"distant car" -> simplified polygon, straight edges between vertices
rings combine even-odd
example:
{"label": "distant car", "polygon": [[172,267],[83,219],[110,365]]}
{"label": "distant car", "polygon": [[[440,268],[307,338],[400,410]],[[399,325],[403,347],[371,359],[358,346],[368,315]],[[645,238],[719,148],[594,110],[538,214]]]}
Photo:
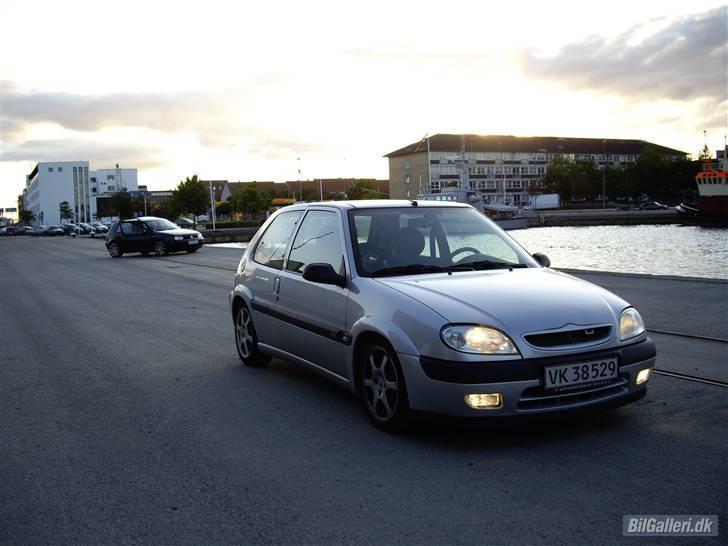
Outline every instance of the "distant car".
{"label": "distant car", "polygon": [[143,217],[135,219],[121,221],[114,224],[106,236],[106,247],[110,255],[115,258],[119,258],[125,253],[138,252],[144,255],[152,252],[158,256],[166,255],[171,252],[184,251],[191,253],[196,252],[204,243],[204,239],[198,231],[181,228],[166,219],[154,217]]}
{"label": "distant car", "polygon": [[108,231],[109,228],[105,225],[98,222],[94,222],[90,224],[91,230],[92,228],[91,235],[92,239],[97,235],[105,235]]}
{"label": "distant car", "polygon": [[197,223],[210,221],[209,220],[209,217],[206,215],[200,215],[196,217]]}
{"label": "distant car", "polygon": [[61,226],[57,225],[50,225],[42,231],[42,236],[63,236],[65,233]]}
{"label": "distant car", "polygon": [[643,203],[639,206],[638,210],[662,210],[670,208],[666,205],[656,202],[652,201],[654,202],[649,202]]}
{"label": "distant car", "polygon": [[14,229],[12,226],[3,226],[5,227],[0,227],[0,236],[11,236],[15,234]]}
{"label": "distant car", "polygon": [[59,226],[66,235],[78,234],[80,230],[79,231],[79,227],[75,224],[71,223],[66,223]]}
{"label": "distant car", "polygon": [[229,298],[238,355],[246,366],[261,366],[277,356],[316,371],[355,392],[376,427],[395,431],[405,424],[409,410],[466,417],[521,416],[621,405],[643,398],[657,353],[638,311],[621,298],[596,286],[549,268],[550,262],[543,254],[530,255],[494,223],[471,206],[454,202],[381,200],[292,205],[274,212],[249,244],[240,261]]}
{"label": "distant car", "polygon": [[191,228],[195,225],[194,222],[186,218],[179,218],[174,221],[174,223],[178,226],[184,228]]}
{"label": "distant car", "polygon": [[86,223],[80,223],[79,225],[83,234],[91,234],[94,232],[94,228],[90,224]]}
{"label": "distant car", "polygon": [[30,233],[31,236],[42,236],[47,228],[47,226],[40,226],[35,228],[34,227]]}

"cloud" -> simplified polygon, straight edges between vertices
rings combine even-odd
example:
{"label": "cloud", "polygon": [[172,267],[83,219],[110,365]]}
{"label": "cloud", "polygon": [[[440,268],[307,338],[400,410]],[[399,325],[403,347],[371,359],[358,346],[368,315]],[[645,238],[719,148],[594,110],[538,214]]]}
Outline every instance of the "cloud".
{"label": "cloud", "polygon": [[70,130],[82,132],[91,132],[114,127],[141,127],[163,132],[178,132],[187,131],[202,135],[209,139],[216,134],[221,138],[234,136],[230,122],[230,111],[240,102],[242,93],[230,92],[190,92],[175,94],[142,94],[121,93],[101,95],[83,95],[60,92],[20,92],[11,84],[3,97],[3,123],[13,127],[13,134],[18,134],[20,128],[39,123],[53,123]]}
{"label": "cloud", "polygon": [[570,88],[581,88],[608,94],[614,94],[637,100],[666,100],[683,101],[702,97],[714,99],[714,104],[725,100],[727,80],[726,20],[727,10],[722,7],[699,14],[667,20],[654,20],[636,26],[612,40],[602,37],[594,37],[564,47],[555,56],[543,58],[531,50],[524,55],[524,68],[526,76],[564,83]]}
{"label": "cloud", "polygon": [[94,164],[111,165],[116,163],[137,168],[148,168],[160,166],[166,163],[162,151],[148,143],[138,144],[101,142],[97,140],[81,139],[55,139],[51,140],[32,140],[24,142],[3,153],[3,161],[65,161],[78,160],[89,161]]}

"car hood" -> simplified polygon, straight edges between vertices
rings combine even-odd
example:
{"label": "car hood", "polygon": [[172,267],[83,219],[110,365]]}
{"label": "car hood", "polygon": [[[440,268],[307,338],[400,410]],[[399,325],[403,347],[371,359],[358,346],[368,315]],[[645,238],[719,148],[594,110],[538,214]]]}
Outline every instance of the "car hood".
{"label": "car hood", "polygon": [[620,298],[604,289],[566,274],[543,268],[522,269],[444,274],[434,274],[376,279],[384,285],[405,294],[430,308],[451,323],[479,323],[493,326],[514,334],[563,328],[568,325],[584,326],[602,324],[616,324],[620,313],[628,304]]}
{"label": "car hood", "polygon": [[175,229],[171,229],[159,231],[157,232],[167,235],[173,236],[196,235],[200,233],[195,230],[180,228]]}

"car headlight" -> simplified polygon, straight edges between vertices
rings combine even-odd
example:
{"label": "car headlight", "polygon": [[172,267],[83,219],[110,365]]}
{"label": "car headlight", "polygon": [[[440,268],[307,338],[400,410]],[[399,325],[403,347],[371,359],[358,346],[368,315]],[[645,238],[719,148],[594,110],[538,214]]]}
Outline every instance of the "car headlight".
{"label": "car headlight", "polygon": [[183,240],[183,236],[174,236],[174,240],[178,241]]}
{"label": "car headlight", "polygon": [[621,314],[619,323],[620,337],[622,341],[635,337],[645,332],[645,326],[642,318],[638,311],[634,308],[626,308]]}
{"label": "car headlight", "polygon": [[476,325],[452,325],[444,328],[441,332],[441,336],[444,343],[453,349],[461,352],[481,354],[506,355],[519,354],[515,346],[508,336],[498,330],[486,326]]}

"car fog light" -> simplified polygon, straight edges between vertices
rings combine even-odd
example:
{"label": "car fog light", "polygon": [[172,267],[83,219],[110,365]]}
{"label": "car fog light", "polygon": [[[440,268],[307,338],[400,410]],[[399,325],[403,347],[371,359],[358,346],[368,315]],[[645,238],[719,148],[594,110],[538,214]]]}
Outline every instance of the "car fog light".
{"label": "car fog light", "polygon": [[468,394],[464,397],[467,405],[475,409],[496,409],[502,407],[502,403],[503,399],[501,393],[490,393],[486,394]]}
{"label": "car fog light", "polygon": [[648,368],[641,370],[637,375],[636,382],[637,386],[648,381],[651,375],[652,368]]}

